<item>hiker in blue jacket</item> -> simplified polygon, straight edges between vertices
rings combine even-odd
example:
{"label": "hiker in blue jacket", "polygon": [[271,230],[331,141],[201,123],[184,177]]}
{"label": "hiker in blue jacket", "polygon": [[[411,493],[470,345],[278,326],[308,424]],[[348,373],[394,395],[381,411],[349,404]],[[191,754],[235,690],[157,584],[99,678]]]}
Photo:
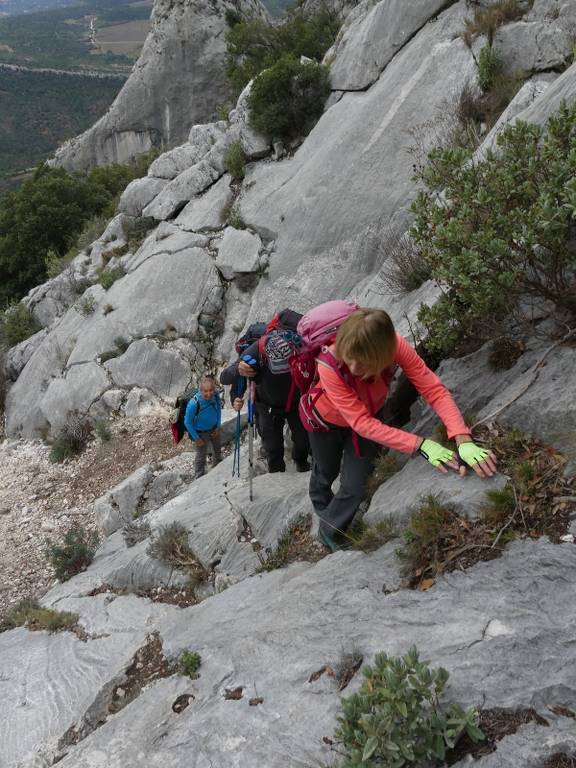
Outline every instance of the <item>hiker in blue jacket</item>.
{"label": "hiker in blue jacket", "polygon": [[206,471],[207,450],[209,442],[212,447],[212,467],[216,466],[221,460],[221,440],[220,436],[221,416],[221,405],[220,396],[216,391],[213,377],[205,375],[200,382],[199,392],[190,399],[187,406],[184,421],[185,427],[196,448],[195,467],[195,478],[203,476]]}

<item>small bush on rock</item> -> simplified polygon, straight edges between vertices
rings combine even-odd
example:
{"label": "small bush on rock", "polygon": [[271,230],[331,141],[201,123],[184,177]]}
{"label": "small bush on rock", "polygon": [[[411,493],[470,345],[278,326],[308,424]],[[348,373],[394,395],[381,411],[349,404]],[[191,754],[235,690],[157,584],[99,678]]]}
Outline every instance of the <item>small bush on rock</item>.
{"label": "small bush on rock", "polygon": [[382,285],[382,292],[394,295],[404,295],[417,289],[431,277],[430,265],[422,258],[421,253],[407,233],[394,229],[390,229],[384,235],[379,248],[383,262],[379,274],[379,279]]}
{"label": "small bush on rock", "polygon": [[189,651],[183,651],[179,660],[179,668],[182,674],[186,675],[192,679],[196,679],[198,676],[198,671],[201,665],[201,658],[198,653]]}
{"label": "small bush on rock", "polygon": [[342,700],[342,713],[338,718],[339,726],[335,735],[341,741],[346,755],[342,768],[368,768],[373,765],[399,768],[424,765],[430,761],[443,760],[446,754],[465,733],[474,743],[484,739],[484,735],[478,726],[478,712],[474,709],[464,710],[455,704],[441,706],[440,700],[444,693],[450,674],[443,668],[432,670],[427,663],[420,661],[417,649],[413,646],[403,658],[393,658],[382,652],[376,655],[373,666],[366,666],[363,671],[365,679],[359,692]]}
{"label": "small bush on rock", "polygon": [[308,134],[322,114],[325,102],[330,92],[330,86],[327,67],[314,63],[302,63],[290,56],[285,56],[270,68],[261,73],[253,84],[248,100],[250,111],[250,123],[255,130],[273,140],[280,140],[287,143]]}
{"label": "small bush on rock", "polygon": [[80,526],[73,525],[65,534],[62,541],[58,543],[47,541],[47,556],[55,571],[56,578],[60,581],[65,581],[80,572],[86,569],[93,559],[99,542],[98,532],[88,531]]}
{"label": "small bush on rock", "polygon": [[393,522],[388,519],[379,521],[371,526],[362,521],[351,528],[347,534],[352,543],[352,548],[362,551],[366,553],[376,551],[389,542],[394,539],[397,535]]}
{"label": "small bush on rock", "polygon": [[246,156],[241,143],[239,140],[231,143],[226,150],[224,157],[224,169],[235,179],[243,179],[245,174]]}
{"label": "small bush on rock", "polygon": [[192,581],[199,583],[204,580],[207,573],[191,549],[188,542],[188,532],[184,526],[176,522],[169,525],[161,526],[154,534],[151,542],[147,550],[149,556],[156,559],[188,572]]}
{"label": "small bush on rock", "polygon": [[374,469],[367,482],[367,491],[370,498],[375,494],[379,487],[391,477],[399,471],[401,467],[396,457],[386,450],[378,455],[374,464]]}
{"label": "small bush on rock", "polygon": [[72,629],[76,627],[78,620],[78,615],[73,613],[55,611],[51,609],[41,607],[36,599],[28,599],[21,602],[8,612],[0,623],[0,632],[9,630],[18,627],[25,626],[32,631],[44,630],[50,633]]}
{"label": "small bush on rock", "polygon": [[0,343],[4,343],[8,347],[14,346],[25,340],[41,330],[40,324],[36,321],[28,307],[21,303],[15,303],[6,309],[1,318],[0,323]]}
{"label": "small bush on rock", "polygon": [[71,416],[67,424],[64,425],[54,439],[51,446],[50,459],[53,463],[59,463],[67,459],[79,454],[84,450],[91,435],[92,431],[90,423],[85,419],[75,416]]}
{"label": "small bush on rock", "polygon": [[126,272],[123,266],[119,265],[118,266],[108,269],[100,271],[99,276],[99,281],[103,288],[107,290],[119,279],[125,276]]}
{"label": "small bush on rock", "polygon": [[431,151],[427,166],[417,176],[425,185],[412,206],[416,216],[411,235],[445,294],[434,306],[421,308],[419,319],[428,329],[427,347],[432,351],[447,352],[461,339],[484,341],[500,334],[512,312],[522,318],[521,300],[528,295],[555,303],[560,313],[576,317],[576,251],[573,246],[573,223],[576,210],[576,105],[564,106],[549,119],[545,128],[520,121],[504,129],[498,137],[498,152],[489,152],[482,161],[471,161],[465,150],[443,149]]}
{"label": "small bush on rock", "polygon": [[96,301],[92,295],[89,295],[84,297],[79,300],[76,306],[77,311],[82,315],[86,317],[93,313],[96,308]]}
{"label": "small bush on rock", "polygon": [[502,61],[498,55],[490,45],[485,45],[480,52],[478,62],[478,82],[483,92],[490,91],[493,87],[497,78],[502,73]]}

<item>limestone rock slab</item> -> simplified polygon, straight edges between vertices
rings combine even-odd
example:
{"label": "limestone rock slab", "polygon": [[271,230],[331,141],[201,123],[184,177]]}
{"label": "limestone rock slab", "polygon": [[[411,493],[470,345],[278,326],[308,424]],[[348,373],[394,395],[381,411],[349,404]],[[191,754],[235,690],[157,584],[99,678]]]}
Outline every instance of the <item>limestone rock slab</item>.
{"label": "limestone rock slab", "polygon": [[501,26],[495,34],[493,46],[495,50],[501,58],[505,67],[510,71],[520,71],[533,73],[562,67],[568,60],[572,52],[572,31],[566,27],[553,21],[533,22],[519,21]]}
{"label": "limestone rock slab", "polygon": [[131,216],[141,216],[144,209],[164,188],[168,182],[164,179],[145,177],[133,181],[128,185],[122,194],[119,203],[119,210],[124,213]]}
{"label": "limestone rock slab", "polygon": [[226,174],[203,195],[193,199],[189,202],[175,221],[175,224],[185,230],[201,232],[207,230],[220,230],[224,225],[225,214],[233,199],[233,193],[230,187],[231,176]]}
{"label": "limestone rock slab", "polygon": [[[442,577],[426,592],[386,589],[394,570],[393,544],[371,555],[342,551],[313,566],[303,563],[246,580],[162,623],[166,652],[176,655],[186,647],[202,656],[200,676],[188,689],[196,699],[181,715],[175,716],[169,709],[177,691],[170,680],[153,685],[139,700],[85,739],[62,760],[62,768],[91,768],[115,760],[126,768],[136,768],[145,756],[149,763],[175,768],[186,762],[197,768],[299,768],[333,759],[323,737],[333,736],[340,700],[336,685],[326,681],[309,682],[313,672],[338,660],[343,649],[358,648],[368,664],[378,650],[399,656],[414,643],[433,667],[442,665],[451,673],[446,696],[464,706],[515,708],[532,706],[550,717],[547,707],[557,702],[573,709],[576,702],[572,612],[574,601],[573,579],[576,566],[571,546],[555,546],[544,540],[512,543],[500,559]],[[491,767],[536,768],[561,742],[574,746],[573,722],[564,717],[561,735],[557,727],[518,731],[512,742],[500,742],[504,762],[498,763],[498,752],[482,759]],[[224,700],[224,689],[243,686],[243,698],[236,702]],[[259,707],[249,707],[248,700],[255,692],[265,700]],[[512,761],[513,746],[522,744],[522,762]],[[356,675],[344,696],[357,689],[362,677]],[[278,732],[273,726],[279,722],[287,724]],[[163,738],[156,738],[159,722]]]}
{"label": "limestone rock slab", "polygon": [[476,519],[486,501],[485,491],[496,489],[502,489],[507,481],[505,477],[499,474],[492,478],[484,479],[479,478],[469,469],[466,478],[461,478],[454,472],[444,475],[430,465],[423,458],[418,456],[406,464],[402,469],[381,485],[374,495],[369,508],[364,518],[367,523],[374,524],[381,520],[388,519],[401,526],[407,522],[413,513],[427,496],[434,495],[441,504],[451,507],[460,514],[470,519]]}
{"label": "limestone rock slab", "polygon": [[258,271],[260,264],[259,255],[262,247],[262,243],[259,237],[245,230],[238,230],[232,227],[227,227],[224,232],[224,236],[218,247],[218,255],[216,259],[216,265],[226,280],[232,280],[236,275]]}
{"label": "limestone rock slab", "polygon": [[330,55],[331,60],[330,77],[333,90],[343,91],[362,90],[376,81],[382,71],[407,41],[447,4],[442,0],[417,0],[408,4],[401,0],[382,0],[374,5],[372,0],[366,0],[353,11],[353,18],[348,17]]}
{"label": "limestone rock slab", "polygon": [[[132,343],[124,354],[105,363],[105,367],[109,372],[114,384],[119,387],[132,387],[137,386],[148,389],[155,393],[161,398],[167,399],[176,397],[178,393],[185,391],[191,385],[192,372],[190,363],[178,348],[168,345],[162,348],[156,343],[149,339],[142,339]],[[190,343],[188,353],[193,362],[196,352],[195,348]]]}
{"label": "limestone rock slab", "polygon": [[371,272],[362,272],[355,258],[340,268],[343,258],[332,269],[330,255],[379,222],[387,223],[400,211],[406,211],[416,193],[411,166],[406,153],[412,141],[405,127],[421,125],[436,116],[450,94],[459,92],[464,84],[476,81],[476,68],[472,55],[459,37],[467,11],[465,2],[458,2],[442,13],[434,23],[425,25],[390,62],[374,85],[365,92],[348,93],[325,113],[293,157],[249,168],[240,205],[240,214],[251,230],[276,241],[269,268],[269,277],[261,282],[255,294],[249,322],[256,318],[256,313],[272,314],[284,305],[305,310],[319,301],[340,297]]}

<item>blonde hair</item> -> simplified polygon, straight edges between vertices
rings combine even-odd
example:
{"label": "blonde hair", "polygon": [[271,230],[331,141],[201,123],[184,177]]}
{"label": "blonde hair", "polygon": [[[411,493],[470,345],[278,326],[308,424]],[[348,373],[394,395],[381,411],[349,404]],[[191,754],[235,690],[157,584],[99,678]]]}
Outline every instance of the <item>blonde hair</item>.
{"label": "blonde hair", "polygon": [[361,308],[348,317],[338,330],[335,345],[335,357],[340,361],[346,362],[353,361],[362,366],[369,375],[377,376],[392,362],[396,351],[397,341],[396,334],[392,320],[384,310]]}

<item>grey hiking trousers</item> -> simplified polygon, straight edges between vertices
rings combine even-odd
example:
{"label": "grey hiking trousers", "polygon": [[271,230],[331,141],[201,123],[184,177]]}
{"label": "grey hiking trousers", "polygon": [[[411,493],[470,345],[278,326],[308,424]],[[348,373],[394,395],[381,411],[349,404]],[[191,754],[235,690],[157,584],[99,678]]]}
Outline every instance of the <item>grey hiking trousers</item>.
{"label": "grey hiking trousers", "polygon": [[[374,461],[379,449],[378,444],[358,436],[358,440],[361,456],[356,455],[353,442],[353,433],[350,428],[336,427],[329,432],[317,432],[308,434],[313,456],[313,465],[309,488],[311,501],[320,519],[320,530],[327,536],[332,539],[349,527],[366,493],[366,482],[373,469]],[[335,495],[332,490],[332,485],[340,474],[340,487]]]}
{"label": "grey hiking trousers", "polygon": [[198,432],[199,437],[205,442],[200,446],[194,441],[196,454],[195,455],[195,478],[203,476],[206,472],[206,467],[208,448],[211,444],[212,460],[212,466],[215,467],[221,460],[221,433],[215,436],[210,432]]}

